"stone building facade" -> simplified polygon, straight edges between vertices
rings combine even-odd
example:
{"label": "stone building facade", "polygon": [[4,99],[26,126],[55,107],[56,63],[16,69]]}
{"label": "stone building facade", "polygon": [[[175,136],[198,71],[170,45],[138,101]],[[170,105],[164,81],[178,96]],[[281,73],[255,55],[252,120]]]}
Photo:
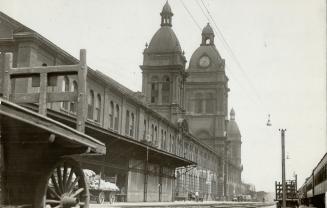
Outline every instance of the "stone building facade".
{"label": "stone building facade", "polygon": [[141,67],[143,74],[143,86],[142,90],[150,107],[171,121],[176,123],[178,119],[185,119],[188,126],[189,132],[202,142],[213,148],[220,158],[217,171],[212,173],[202,169],[200,165],[193,171],[195,175],[205,172],[208,175],[212,174],[218,188],[215,191],[218,196],[231,196],[236,194],[240,194],[242,166],[241,163],[241,136],[236,123],[234,109],[231,113],[231,121],[228,120],[228,79],[225,72],[225,61],[220,55],[214,43],[215,34],[209,23],[205,26],[201,34],[200,45],[192,54],[188,68],[186,70],[186,59],[181,48],[179,41],[172,28],[172,18],[173,14],[168,2],[163,7],[161,14],[161,22],[160,27],[151,40],[149,45],[145,48],[143,64]]}
{"label": "stone building facade", "polygon": [[[91,131],[95,132],[99,139],[108,145],[106,158],[96,159],[81,159],[81,164],[98,172],[102,171],[104,176],[116,177],[118,187],[124,188],[127,201],[170,201],[180,197],[187,197],[197,192],[206,200],[227,198],[238,193],[237,188],[241,183],[241,143],[239,131],[235,133],[236,122],[232,118],[228,121],[227,109],[228,101],[228,79],[225,74],[224,62],[214,45],[214,34],[209,24],[203,29],[201,46],[195,51],[186,70],[186,59],[176,36],[172,28],[172,12],[170,6],[166,2],[161,13],[161,25],[149,44],[144,51],[144,59],[141,68],[143,74],[142,93],[132,91],[100,72],[89,68],[87,78],[88,104],[88,117],[87,121],[89,128],[86,132]],[[4,14],[0,12],[0,77],[3,76],[4,53],[9,52],[13,53],[13,67],[65,65],[76,64],[78,60],[39,34]],[[53,117],[64,123],[74,119],[76,115],[76,104],[69,102],[48,104],[49,111]],[[49,79],[48,91],[73,91],[77,89],[76,76],[62,76],[57,79]],[[13,88],[16,92],[37,92],[39,88],[39,77],[34,77],[27,79],[16,79]],[[140,148],[145,148],[149,153],[140,152]]]}

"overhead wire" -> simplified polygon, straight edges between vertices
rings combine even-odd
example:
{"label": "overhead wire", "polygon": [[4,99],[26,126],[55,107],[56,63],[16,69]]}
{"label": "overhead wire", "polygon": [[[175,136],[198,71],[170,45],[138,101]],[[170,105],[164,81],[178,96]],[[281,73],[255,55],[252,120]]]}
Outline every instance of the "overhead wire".
{"label": "overhead wire", "polygon": [[[238,78],[238,76],[234,75],[234,71],[229,68],[227,64],[226,66],[225,66],[228,72],[230,72],[231,75],[235,81],[234,83],[235,83],[240,87],[239,89],[246,91],[246,89],[242,84]],[[202,13],[207,20],[208,22],[212,22],[211,21],[204,10],[201,6],[198,0],[194,0],[198,6],[201,10]],[[256,100],[252,98],[250,93],[250,96],[246,97],[246,98],[250,97],[250,99],[254,102],[256,102]],[[245,97],[242,93],[241,96],[245,98]],[[216,29],[214,28],[213,28],[214,30]],[[216,33],[218,32],[216,31],[215,31]]]}
{"label": "overhead wire", "polygon": [[[202,29],[201,27],[192,14],[186,5],[183,0],[181,0],[182,5],[189,15],[194,23],[201,33]],[[245,98],[246,98],[250,98],[253,102],[257,102],[256,101],[250,93],[247,97],[246,97],[242,94],[240,95]],[[203,10],[199,4],[197,5],[201,8],[201,12],[202,11],[204,16],[206,17],[209,22],[210,22],[210,19],[205,15],[205,11]],[[240,82],[234,82],[237,83],[239,85],[241,90],[245,90],[245,88],[240,85]],[[216,51],[216,48],[213,48],[215,47],[210,45],[211,49],[215,51]],[[233,80],[234,78],[238,80],[240,79],[236,78],[238,76],[233,75]],[[226,66],[228,65],[226,65],[224,66],[227,68],[230,68]],[[233,74],[233,73],[230,69],[229,71]]]}
{"label": "overhead wire", "polygon": [[[204,0],[200,0],[205,9],[213,24],[214,28],[219,36],[220,36],[227,49],[231,55],[238,67],[242,73],[249,84],[258,100],[261,105],[263,104],[261,98],[256,89],[252,81],[248,76],[240,62],[230,45],[219,28],[217,24],[210,11],[204,2]],[[204,10],[200,7],[202,11]],[[208,20],[209,22],[209,18],[207,18]]]}

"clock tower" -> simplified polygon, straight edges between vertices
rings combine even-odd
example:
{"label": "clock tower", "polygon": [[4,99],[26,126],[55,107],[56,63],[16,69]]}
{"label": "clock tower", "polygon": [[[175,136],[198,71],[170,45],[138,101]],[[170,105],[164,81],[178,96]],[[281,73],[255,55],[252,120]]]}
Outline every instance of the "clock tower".
{"label": "clock tower", "polygon": [[227,85],[228,79],[225,73],[225,61],[220,55],[214,44],[214,31],[208,23],[202,31],[202,40],[200,46],[195,51],[191,57],[189,67],[187,70],[188,75],[185,87],[186,118],[188,119],[190,131],[197,137],[201,139],[209,145],[215,148],[218,152],[223,153],[223,147],[220,143],[226,140],[226,134],[228,95],[229,90]]}
{"label": "clock tower", "polygon": [[219,162],[218,177],[218,187],[221,187],[217,190],[221,196],[224,195],[225,190],[221,189],[223,183],[226,183],[225,160],[227,153],[227,139],[226,132],[228,101],[228,95],[229,89],[227,83],[228,83],[228,79],[225,73],[225,60],[222,59],[214,43],[214,31],[208,23],[202,31],[202,40],[200,45],[195,51],[191,57],[188,69],[187,70],[188,75],[185,86],[185,96],[186,118],[188,122],[190,132],[198,138],[210,146],[220,155],[222,160]]}

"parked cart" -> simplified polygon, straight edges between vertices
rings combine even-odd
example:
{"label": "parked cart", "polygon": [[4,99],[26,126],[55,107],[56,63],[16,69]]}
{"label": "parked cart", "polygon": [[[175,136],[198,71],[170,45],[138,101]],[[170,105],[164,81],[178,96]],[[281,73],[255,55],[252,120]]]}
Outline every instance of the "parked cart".
{"label": "parked cart", "polygon": [[91,170],[86,169],[85,168],[84,173],[88,179],[89,183],[89,185],[90,197],[92,201],[96,201],[97,203],[102,204],[106,201],[108,201],[111,203],[115,202],[114,201],[115,195],[119,190],[119,189],[116,184],[101,178],[101,174],[97,175],[95,172]]}

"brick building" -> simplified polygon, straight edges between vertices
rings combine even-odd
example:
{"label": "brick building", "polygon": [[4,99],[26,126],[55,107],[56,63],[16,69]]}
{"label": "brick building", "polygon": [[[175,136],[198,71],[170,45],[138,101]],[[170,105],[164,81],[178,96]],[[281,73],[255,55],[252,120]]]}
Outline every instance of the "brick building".
{"label": "brick building", "polygon": [[[203,29],[201,46],[192,55],[188,69],[186,69],[186,60],[178,40],[172,28],[172,12],[170,6],[166,2],[161,13],[161,25],[144,51],[144,63],[140,66],[143,73],[142,92],[135,92],[125,87],[99,71],[88,68],[87,82],[88,100],[88,113],[86,133],[104,142],[107,146],[107,155],[103,158],[84,158],[80,160],[82,166],[101,172],[103,176],[115,177],[117,185],[125,190],[126,201],[170,201],[180,197],[187,197],[192,193],[199,191],[201,197],[208,200],[215,199],[230,198],[234,195],[239,193],[238,189],[241,185],[241,136],[235,120],[235,114],[233,110],[229,122],[227,113],[228,105],[228,79],[225,73],[225,64],[214,45],[214,34],[209,24]],[[4,72],[3,67],[4,53],[13,52],[13,67],[62,65],[75,64],[79,61],[39,34],[4,14],[0,13],[0,65],[1,77]],[[76,104],[72,102],[62,102],[48,105],[48,116],[68,125],[73,125],[76,114]],[[48,90],[53,92],[60,91],[74,91],[78,88],[75,76],[63,76],[56,79],[49,78]],[[31,79],[16,79],[12,89],[16,92],[37,92],[39,88],[39,76]]]}

